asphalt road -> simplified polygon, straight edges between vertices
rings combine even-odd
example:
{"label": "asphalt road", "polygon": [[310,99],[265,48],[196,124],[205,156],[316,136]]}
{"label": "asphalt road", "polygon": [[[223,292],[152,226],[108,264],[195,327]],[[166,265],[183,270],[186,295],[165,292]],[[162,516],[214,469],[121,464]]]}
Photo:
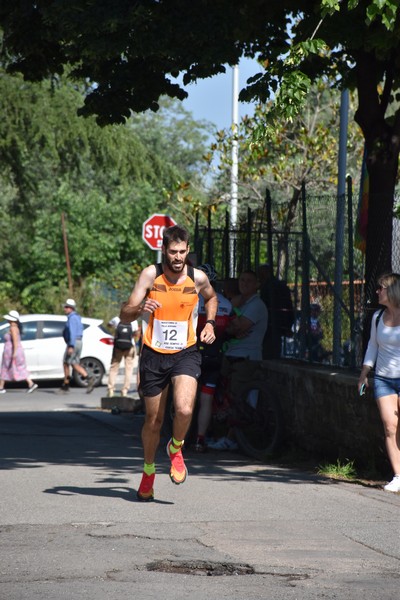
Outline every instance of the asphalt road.
{"label": "asphalt road", "polygon": [[135,501],[143,464],[140,440],[141,416],[112,415],[100,409],[103,386],[89,395],[76,387],[67,395],[58,395],[55,387],[42,387],[31,396],[15,388],[0,397],[0,600],[124,600],[141,599],[236,600],[393,599],[399,596],[400,572],[400,494],[390,494],[373,487],[330,481],[309,473],[255,463],[237,453],[212,452],[202,456],[186,451],[189,478],[181,487],[171,484],[168,474],[168,459],[160,445],[154,504]]}

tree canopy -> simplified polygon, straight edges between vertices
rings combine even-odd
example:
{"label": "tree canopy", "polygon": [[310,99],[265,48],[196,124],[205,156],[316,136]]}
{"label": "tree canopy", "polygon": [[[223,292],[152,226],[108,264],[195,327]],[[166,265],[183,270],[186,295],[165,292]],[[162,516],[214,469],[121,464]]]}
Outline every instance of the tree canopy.
{"label": "tree canopy", "polygon": [[[240,196],[246,199],[245,205],[256,208],[264,203],[265,186],[271,191],[276,201],[275,226],[284,231],[291,231],[302,186],[302,182],[306,182],[308,192],[317,195],[328,194],[333,195],[337,192],[338,176],[338,132],[340,124],[340,94],[338,90],[332,89],[323,81],[319,81],[312,87],[301,112],[293,118],[292,122],[282,119],[276,122],[274,129],[270,136],[249,144],[249,140],[253,140],[261,125],[268,120],[269,105],[260,104],[256,106],[254,116],[250,118],[246,116],[240,121],[237,132],[232,129],[219,131],[208,158],[211,163],[216,154],[219,159],[219,177],[216,184],[223,194],[227,188],[226,181],[231,176],[232,154],[232,143],[235,138],[239,145],[239,177],[238,184],[241,191]],[[349,156],[347,172],[351,174],[356,185],[360,183],[361,162],[363,153],[362,134],[355,121],[350,121],[348,129],[347,151]],[[354,95],[351,95],[350,112],[354,114]],[[245,214],[245,207],[240,211]]]}
{"label": "tree canopy", "polygon": [[[400,83],[400,9],[396,0],[207,0],[148,0],[107,2],[99,0],[52,0],[17,3],[10,0],[2,0],[0,7],[0,25],[3,29],[2,57],[10,71],[22,71],[27,79],[38,80],[68,68],[70,76],[88,82],[86,97],[80,113],[85,115],[94,114],[100,124],[125,121],[133,111],[156,110],[163,93],[182,100],[187,93],[175,78],[182,73],[184,84],[224,71],[224,64],[235,65],[241,56],[258,57],[261,70],[250,79],[246,90],[241,91],[242,99],[258,98],[263,102],[275,98],[268,123],[274,127],[276,113],[292,119],[309,91],[311,82],[325,76],[338,87],[357,88],[359,105],[355,118],[362,129],[366,145],[370,178],[370,192],[367,240],[367,277],[370,281],[383,270],[390,268],[391,236],[391,218],[400,144],[400,111],[395,103]],[[264,124],[262,132],[269,128]]]}
{"label": "tree canopy", "polygon": [[[0,72],[0,183],[1,187],[0,204],[2,215],[0,226],[0,306],[7,310],[6,302],[21,301],[25,310],[47,311],[59,308],[60,294],[67,291],[67,274],[61,215],[64,215],[74,290],[96,284],[108,289],[109,294],[126,297],[142,264],[154,258],[142,239],[142,223],[154,212],[165,212],[187,224],[191,224],[192,212],[188,211],[184,218],[168,200],[169,195],[185,180],[198,181],[207,137],[203,129],[180,104],[172,101],[165,102],[157,114],[145,114],[141,120],[130,119],[126,125],[110,125],[100,129],[93,118],[82,119],[76,115],[82,99],[81,88],[63,80],[34,83],[25,82],[20,75],[10,75]],[[177,138],[181,128],[185,132],[182,140]]]}
{"label": "tree canopy", "polygon": [[[290,234],[301,231],[303,224],[301,205],[303,182],[307,195],[307,220],[315,254],[325,273],[333,280],[335,263],[334,246],[331,239],[334,234],[333,219],[317,216],[319,205],[326,209],[325,216],[331,206],[334,219],[338,185],[338,133],[340,122],[340,92],[327,86],[323,80],[312,86],[302,110],[291,122],[284,119],[277,120],[272,134],[267,138],[263,137],[256,143],[249,144],[259,126],[267,121],[268,105],[258,105],[252,118],[244,117],[236,128],[219,131],[208,158],[210,162],[217,156],[219,175],[214,184],[213,197],[217,199],[214,206],[226,206],[226,193],[231,177],[233,140],[237,141],[239,148],[238,186],[240,202],[238,208],[238,217],[243,226],[248,219],[247,208],[256,209],[261,218],[265,216],[265,190],[268,189],[272,198],[271,209],[271,226],[276,242],[276,274],[286,279],[289,262],[289,244]],[[354,190],[359,190],[363,148],[362,134],[357,124],[350,119],[348,127],[347,152],[348,156],[347,171],[352,177]],[[350,94],[350,115],[355,111],[354,94]],[[359,253],[355,253],[360,260]]]}

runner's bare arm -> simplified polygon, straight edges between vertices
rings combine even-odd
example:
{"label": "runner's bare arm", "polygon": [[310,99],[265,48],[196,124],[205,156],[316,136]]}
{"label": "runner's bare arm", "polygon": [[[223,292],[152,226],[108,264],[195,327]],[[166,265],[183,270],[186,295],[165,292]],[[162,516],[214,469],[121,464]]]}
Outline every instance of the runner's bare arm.
{"label": "runner's bare arm", "polygon": [[[217,296],[206,275],[202,270],[195,269],[195,280],[197,292],[203,296],[206,315],[206,320],[215,320],[218,307],[218,301]],[[200,334],[200,340],[205,343],[210,344],[215,341],[215,331],[213,325],[210,323],[206,323]]]}
{"label": "runner's bare arm", "polygon": [[121,322],[130,322],[136,319],[142,312],[147,312],[151,313],[161,306],[160,303],[147,297],[148,291],[152,289],[156,274],[156,270],[154,265],[151,265],[143,270],[140,275],[127,302],[122,305],[120,316]]}

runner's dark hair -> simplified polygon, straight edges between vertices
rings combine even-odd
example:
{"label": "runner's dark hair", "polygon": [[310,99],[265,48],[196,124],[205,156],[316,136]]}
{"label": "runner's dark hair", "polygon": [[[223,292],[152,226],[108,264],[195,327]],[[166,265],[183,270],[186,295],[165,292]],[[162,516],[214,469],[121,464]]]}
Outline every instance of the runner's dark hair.
{"label": "runner's dark hair", "polygon": [[175,225],[165,229],[163,233],[163,245],[166,249],[171,242],[186,242],[189,246],[189,234],[187,230],[177,225]]}

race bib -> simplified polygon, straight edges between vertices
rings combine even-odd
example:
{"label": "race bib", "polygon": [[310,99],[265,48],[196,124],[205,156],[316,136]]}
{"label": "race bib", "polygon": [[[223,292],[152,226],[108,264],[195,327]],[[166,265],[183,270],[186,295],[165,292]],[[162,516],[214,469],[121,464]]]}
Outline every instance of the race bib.
{"label": "race bib", "polygon": [[186,348],[188,336],[188,323],[185,321],[167,321],[154,319],[153,324],[153,328],[152,345],[154,348],[168,350],[180,350]]}

